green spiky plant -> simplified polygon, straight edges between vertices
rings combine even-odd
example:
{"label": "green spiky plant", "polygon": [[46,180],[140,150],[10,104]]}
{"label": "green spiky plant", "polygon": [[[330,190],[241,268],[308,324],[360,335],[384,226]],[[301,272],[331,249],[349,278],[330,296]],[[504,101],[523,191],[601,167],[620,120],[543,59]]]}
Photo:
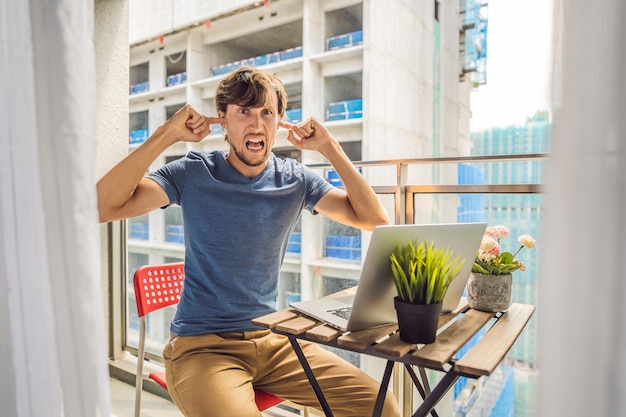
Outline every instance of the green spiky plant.
{"label": "green spiky plant", "polygon": [[452,259],[453,254],[449,247],[445,249],[435,248],[433,242],[427,245],[425,241],[420,243],[410,241],[405,246],[398,246],[390,256],[391,266],[393,276],[399,299],[405,302],[413,304],[434,304],[442,302],[449,285],[460,270],[464,262],[459,260],[458,256]]}

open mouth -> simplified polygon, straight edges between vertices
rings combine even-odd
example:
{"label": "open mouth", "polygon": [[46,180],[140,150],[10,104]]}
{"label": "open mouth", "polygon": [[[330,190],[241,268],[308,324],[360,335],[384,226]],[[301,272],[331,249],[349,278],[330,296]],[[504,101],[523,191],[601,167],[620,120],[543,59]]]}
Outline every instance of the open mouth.
{"label": "open mouth", "polygon": [[265,143],[262,139],[252,139],[247,141],[246,140],[246,145],[247,149],[254,151],[259,151],[264,149]]}

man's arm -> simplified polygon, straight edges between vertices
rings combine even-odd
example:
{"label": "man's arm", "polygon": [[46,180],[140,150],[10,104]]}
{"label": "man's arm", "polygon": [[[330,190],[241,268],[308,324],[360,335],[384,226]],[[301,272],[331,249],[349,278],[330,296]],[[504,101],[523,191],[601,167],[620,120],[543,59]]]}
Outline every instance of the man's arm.
{"label": "man's arm", "polygon": [[288,140],[298,149],[316,150],[322,154],[331,164],[341,178],[344,185],[344,190],[336,188],[330,191],[320,199],[316,205],[315,210],[335,221],[351,226],[371,231],[375,226],[389,224],[389,217],[372,188],[348,158],[341,146],[332,136],[324,126],[314,119],[310,119],[305,122],[297,125],[281,122],[282,127],[289,129]]}
{"label": "man's arm", "polygon": [[198,142],[210,132],[210,124],[219,123],[222,119],[205,117],[196,112],[191,106],[187,105],[175,113],[168,121],[158,128],[150,138],[116,165],[97,182],[97,190],[99,217],[101,222],[112,221],[137,216],[168,204],[169,199],[166,193],[156,182],[144,177],[151,163],[166,149],[171,145],[179,141]]}

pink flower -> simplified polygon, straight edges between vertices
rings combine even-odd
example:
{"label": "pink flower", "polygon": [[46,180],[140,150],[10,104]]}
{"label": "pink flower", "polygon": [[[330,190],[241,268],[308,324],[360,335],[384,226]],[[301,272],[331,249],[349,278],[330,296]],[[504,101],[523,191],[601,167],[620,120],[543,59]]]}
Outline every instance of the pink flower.
{"label": "pink flower", "polygon": [[497,255],[489,252],[479,251],[478,256],[478,258],[484,261],[489,262],[496,258]]}
{"label": "pink flower", "polygon": [[488,262],[496,258],[499,253],[501,248],[497,241],[491,237],[484,235],[478,253],[478,257],[484,261]]}
{"label": "pink flower", "polygon": [[491,248],[492,249],[487,252],[490,254],[497,255],[500,253],[501,247],[497,242],[496,245]]}
{"label": "pink flower", "polygon": [[525,271],[526,269],[526,265],[522,262],[517,259],[514,259],[513,262],[514,263],[518,265],[519,265],[519,269],[522,271]]}
{"label": "pink flower", "polygon": [[510,233],[509,230],[506,226],[501,225],[497,225],[495,226],[487,227],[485,234],[486,235],[495,239],[498,239],[508,237]]}

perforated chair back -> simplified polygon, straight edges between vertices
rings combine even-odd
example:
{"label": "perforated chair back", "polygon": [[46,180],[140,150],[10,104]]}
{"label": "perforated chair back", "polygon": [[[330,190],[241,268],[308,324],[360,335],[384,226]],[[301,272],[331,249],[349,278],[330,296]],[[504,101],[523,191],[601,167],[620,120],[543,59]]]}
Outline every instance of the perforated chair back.
{"label": "perforated chair back", "polygon": [[139,267],[135,272],[133,281],[137,307],[138,316],[142,317],[152,312],[165,307],[177,304],[180,299],[184,277],[184,262],[157,265],[147,265]]}
{"label": "perforated chair back", "polygon": [[[139,267],[134,273],[133,282],[136,304],[140,325],[136,377],[135,408],[135,417],[140,417],[141,401],[141,395],[143,388],[143,366],[145,357],[146,315],[160,309],[177,304],[181,297],[184,278],[184,262],[155,265],[147,265]],[[262,411],[282,402],[283,400],[271,394],[255,389],[255,401],[259,410]],[[148,377],[167,390],[167,386],[164,372],[151,372]]]}

